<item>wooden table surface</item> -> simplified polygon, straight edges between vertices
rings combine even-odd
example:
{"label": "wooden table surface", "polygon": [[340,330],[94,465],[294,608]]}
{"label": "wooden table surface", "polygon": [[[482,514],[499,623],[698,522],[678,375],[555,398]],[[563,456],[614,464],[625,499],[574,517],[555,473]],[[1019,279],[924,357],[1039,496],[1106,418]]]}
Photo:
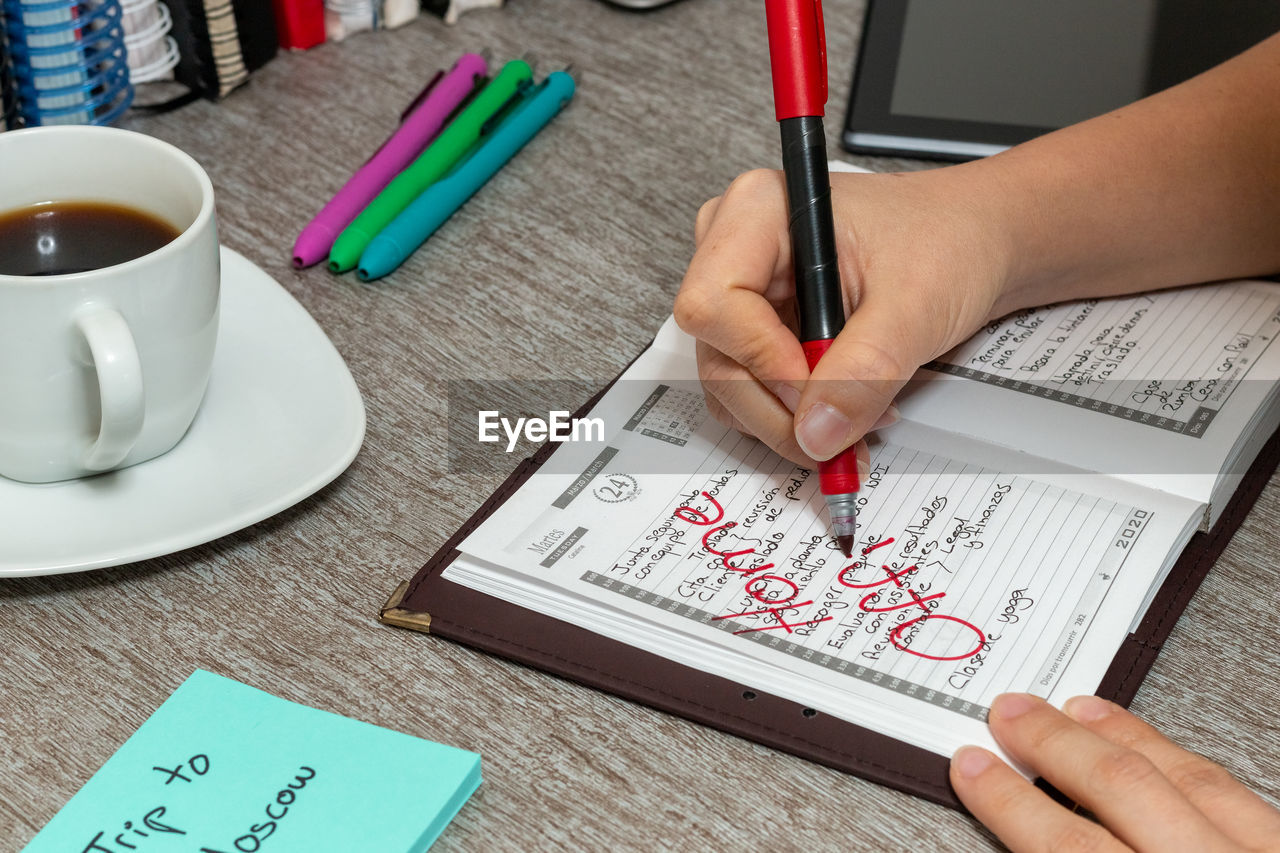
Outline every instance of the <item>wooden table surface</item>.
{"label": "wooden table surface", "polygon": [[[222,240],[267,270],[311,312],[348,362],[368,408],[365,447],[347,473],[317,495],[267,521],[203,546],[143,563],[80,574],[0,580],[0,850],[24,844],[191,671],[199,666],[308,704],[483,754],[485,783],[435,845],[437,850],[988,849],[993,838],[966,816],[763,747],[424,635],[379,625],[374,617],[389,593],[440,545],[503,478],[498,469],[450,470],[444,427],[448,381],[486,378],[606,380],[643,348],[667,314],[691,252],[694,212],[741,171],[777,161],[762,9],[736,0],[687,0],[651,13],[627,13],[594,0],[514,0],[506,10],[470,12],[452,29],[433,19],[275,59],[221,104],[198,103],[166,116],[130,119],[125,125],[174,142],[206,166],[215,185]],[[464,51],[485,48],[498,60],[529,53],[543,72],[572,63],[581,86],[571,107],[397,273],[373,285],[289,266],[289,247],[303,224],[369,154],[428,75]],[[1275,721],[1280,648],[1277,607],[1280,492],[1273,481],[1195,598],[1134,702],[1134,708],[1181,742],[1213,758],[1274,800],[1280,796],[1280,740]],[[829,0],[826,9],[832,89],[829,136],[842,121],[862,3]],[[850,158],[876,171],[924,166],[887,160]]]}

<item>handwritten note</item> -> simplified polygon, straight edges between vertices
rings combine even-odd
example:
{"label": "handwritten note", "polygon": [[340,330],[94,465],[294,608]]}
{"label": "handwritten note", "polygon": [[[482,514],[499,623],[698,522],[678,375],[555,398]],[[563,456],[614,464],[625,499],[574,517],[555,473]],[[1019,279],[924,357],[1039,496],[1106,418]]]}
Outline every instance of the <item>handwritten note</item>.
{"label": "handwritten note", "polygon": [[607,423],[604,442],[565,446],[467,539],[445,576],[494,596],[538,610],[629,644],[865,725],[946,755],[962,742],[984,742],[989,701],[1004,690],[1031,691],[1055,701],[1095,689],[1152,584],[1193,525],[1196,503],[1042,460],[1031,466],[1019,452],[904,421],[872,444],[869,476],[858,494],[857,550],[851,560],[836,549],[815,473],[775,455],[766,445],[712,421],[704,407],[668,404],[659,430],[641,428],[656,405],[696,394],[691,356],[662,335],[590,413]]}
{"label": "handwritten note", "polygon": [[1231,395],[1280,332],[1280,292],[1272,285],[1243,283],[1103,300],[1091,300],[1030,309],[988,325],[968,341],[927,366],[936,370],[1156,428],[1195,437],[1203,436]]}
{"label": "handwritten note", "polygon": [[237,853],[338,850],[425,851],[480,784],[480,756],[295,703],[206,671],[196,670],[125,743],[25,848],[26,853]]}
{"label": "handwritten note", "polygon": [[[646,518],[638,495],[627,523],[602,524],[594,500],[548,509],[514,538],[465,545],[466,552],[487,556],[506,544],[506,563],[574,593],[734,648],[745,642],[832,687],[884,691],[982,721],[991,696],[1012,689],[1051,693],[1074,646],[1090,630],[1105,596],[1145,536],[1153,511],[891,443],[873,447],[870,476],[859,494],[858,547],[853,559],[846,559],[832,543],[815,474],[778,457],[752,438],[725,429],[708,455],[718,463],[714,471],[692,473]],[[627,454],[620,448],[608,476],[623,482]],[[569,549],[546,544],[567,528]],[[655,482],[636,473],[642,488]]]}

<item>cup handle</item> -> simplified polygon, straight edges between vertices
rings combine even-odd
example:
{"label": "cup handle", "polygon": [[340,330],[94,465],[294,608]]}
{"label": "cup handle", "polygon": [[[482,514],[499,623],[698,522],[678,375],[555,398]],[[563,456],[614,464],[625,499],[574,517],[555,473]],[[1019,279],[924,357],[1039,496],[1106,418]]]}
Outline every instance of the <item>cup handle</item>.
{"label": "cup handle", "polygon": [[141,365],[134,339],[124,318],[115,310],[101,306],[88,306],[76,316],[75,321],[91,352],[97,376],[100,397],[101,423],[98,437],[82,458],[84,467],[93,472],[105,471],[118,466],[132,449],[141,432],[144,420],[145,404]]}

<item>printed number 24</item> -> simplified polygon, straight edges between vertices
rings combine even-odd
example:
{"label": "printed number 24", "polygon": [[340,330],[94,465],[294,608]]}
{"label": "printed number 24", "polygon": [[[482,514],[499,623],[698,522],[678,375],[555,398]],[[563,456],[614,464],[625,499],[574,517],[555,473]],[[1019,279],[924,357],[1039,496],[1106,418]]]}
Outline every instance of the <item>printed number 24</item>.
{"label": "printed number 24", "polygon": [[609,481],[613,486],[602,486],[599,490],[606,493],[616,500],[621,500],[624,495],[624,490],[629,490],[632,484],[627,481],[620,478],[610,478]]}

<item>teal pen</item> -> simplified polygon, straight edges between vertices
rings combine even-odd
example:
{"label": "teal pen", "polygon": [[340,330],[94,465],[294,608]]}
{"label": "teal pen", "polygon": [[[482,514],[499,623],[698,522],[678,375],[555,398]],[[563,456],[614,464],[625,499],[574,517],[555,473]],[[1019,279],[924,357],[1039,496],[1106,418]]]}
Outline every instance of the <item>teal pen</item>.
{"label": "teal pen", "polygon": [[478,140],[473,150],[446,175],[430,186],[389,224],[372,239],[360,258],[358,266],[359,279],[366,281],[375,280],[393,271],[401,264],[551,120],[573,97],[575,84],[571,76],[563,71],[553,71],[541,83],[528,89],[514,102],[505,116],[499,116],[495,127]]}

